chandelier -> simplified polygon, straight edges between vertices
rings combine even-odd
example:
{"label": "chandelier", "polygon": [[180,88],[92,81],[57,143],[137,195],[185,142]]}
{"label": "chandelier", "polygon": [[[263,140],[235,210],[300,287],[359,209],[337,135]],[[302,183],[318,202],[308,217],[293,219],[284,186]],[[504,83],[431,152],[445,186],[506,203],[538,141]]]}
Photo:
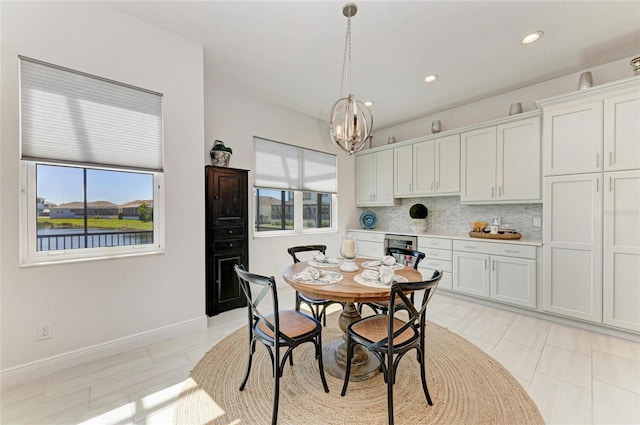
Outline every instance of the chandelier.
{"label": "chandelier", "polygon": [[[345,57],[348,64],[348,87],[349,89],[347,97],[339,99],[333,106],[330,115],[330,135],[333,142],[339,147],[350,155],[361,150],[370,139],[373,123],[373,117],[371,112],[365,104],[357,100],[351,90],[351,19],[357,12],[357,6],[353,3],[346,3],[343,8],[343,14],[347,19],[347,29],[345,45]],[[343,63],[343,78],[344,76],[344,61]]]}

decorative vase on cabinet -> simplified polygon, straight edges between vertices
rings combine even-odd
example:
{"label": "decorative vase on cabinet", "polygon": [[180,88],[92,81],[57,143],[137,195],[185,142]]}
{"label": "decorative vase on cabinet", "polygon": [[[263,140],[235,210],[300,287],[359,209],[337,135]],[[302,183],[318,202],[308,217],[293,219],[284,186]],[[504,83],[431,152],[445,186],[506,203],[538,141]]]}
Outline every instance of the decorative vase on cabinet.
{"label": "decorative vase on cabinet", "polygon": [[248,270],[248,171],[223,167],[207,166],[205,172],[206,259],[206,314],[210,316],[246,305],[246,300],[233,269],[236,264],[242,264]]}

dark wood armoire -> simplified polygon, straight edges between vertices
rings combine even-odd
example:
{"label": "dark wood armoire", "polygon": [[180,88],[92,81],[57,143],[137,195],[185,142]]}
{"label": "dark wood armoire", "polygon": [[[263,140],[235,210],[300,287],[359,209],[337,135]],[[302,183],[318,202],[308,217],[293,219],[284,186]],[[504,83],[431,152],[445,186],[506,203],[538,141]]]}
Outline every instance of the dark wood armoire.
{"label": "dark wood armoire", "polygon": [[205,210],[206,220],[206,312],[209,317],[231,309],[246,306],[246,300],[234,271],[234,265],[241,264],[248,270],[248,220],[248,171],[224,167],[206,166],[205,177],[206,206]]}

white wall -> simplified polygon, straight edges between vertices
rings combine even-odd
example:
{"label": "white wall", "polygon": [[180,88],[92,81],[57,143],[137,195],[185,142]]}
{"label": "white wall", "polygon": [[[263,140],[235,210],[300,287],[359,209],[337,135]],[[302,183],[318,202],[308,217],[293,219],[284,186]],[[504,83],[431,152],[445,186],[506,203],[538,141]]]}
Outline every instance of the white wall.
{"label": "white wall", "polygon": [[512,103],[522,102],[524,112],[537,109],[536,101],[577,90],[579,77],[583,71],[592,71],[594,86],[634,76],[633,70],[629,63],[631,59],[639,55],[635,55],[628,58],[622,59],[576,73],[550,80],[468,104],[390,127],[377,129],[373,133],[373,147],[381,146],[387,144],[388,136],[394,136],[397,142],[411,139],[431,134],[431,124],[433,120],[442,120],[442,131],[451,130],[508,116],[509,107]]}
{"label": "white wall", "polygon": [[[337,256],[341,240],[345,228],[357,225],[359,213],[355,206],[355,158],[346,154],[333,145],[329,136],[328,123],[288,109],[255,98],[218,82],[205,79],[205,128],[206,139],[204,156],[210,164],[209,151],[216,139],[224,141],[234,152],[230,161],[230,167],[252,170],[254,166],[253,136],[336,154],[338,158],[338,177],[339,183],[338,206],[338,219],[339,233],[326,233],[309,235],[265,237],[253,239],[250,232],[249,268],[252,272],[267,275],[274,275],[279,283],[283,284],[281,277],[283,269],[292,262],[286,250],[291,246],[307,244],[325,244],[328,248],[328,255]],[[250,229],[252,225],[254,206],[252,186],[253,182],[253,173],[249,172],[249,213]],[[211,70],[206,70],[205,74],[212,74]]]}
{"label": "white wall", "polygon": [[[3,381],[22,372],[33,371],[35,364],[65,363],[61,358],[95,354],[101,346],[117,349],[118,345],[135,345],[146,337],[161,337],[180,324],[197,328],[207,326],[204,311],[204,193],[202,148],[204,140],[203,60],[201,47],[95,2],[3,2],[1,6],[1,98],[0,193],[0,247],[1,367]],[[166,254],[25,268],[19,268],[19,148],[17,54],[27,56],[159,92],[164,94],[165,132]],[[36,323],[51,322],[53,338],[36,342]]]}

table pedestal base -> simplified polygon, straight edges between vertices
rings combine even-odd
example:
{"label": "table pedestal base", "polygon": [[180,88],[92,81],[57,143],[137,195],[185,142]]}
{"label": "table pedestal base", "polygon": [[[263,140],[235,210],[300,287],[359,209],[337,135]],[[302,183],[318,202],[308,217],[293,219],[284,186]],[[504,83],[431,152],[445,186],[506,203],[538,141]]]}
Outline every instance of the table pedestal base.
{"label": "table pedestal base", "polygon": [[[339,319],[339,325],[344,334],[341,339],[329,342],[323,349],[323,362],[325,371],[334,377],[344,380],[346,368],[346,353],[347,339],[346,332],[347,326],[361,318],[353,303],[346,303]],[[349,381],[361,381],[369,379],[376,375],[379,371],[379,361],[375,356],[362,346],[356,344],[353,355]]]}

